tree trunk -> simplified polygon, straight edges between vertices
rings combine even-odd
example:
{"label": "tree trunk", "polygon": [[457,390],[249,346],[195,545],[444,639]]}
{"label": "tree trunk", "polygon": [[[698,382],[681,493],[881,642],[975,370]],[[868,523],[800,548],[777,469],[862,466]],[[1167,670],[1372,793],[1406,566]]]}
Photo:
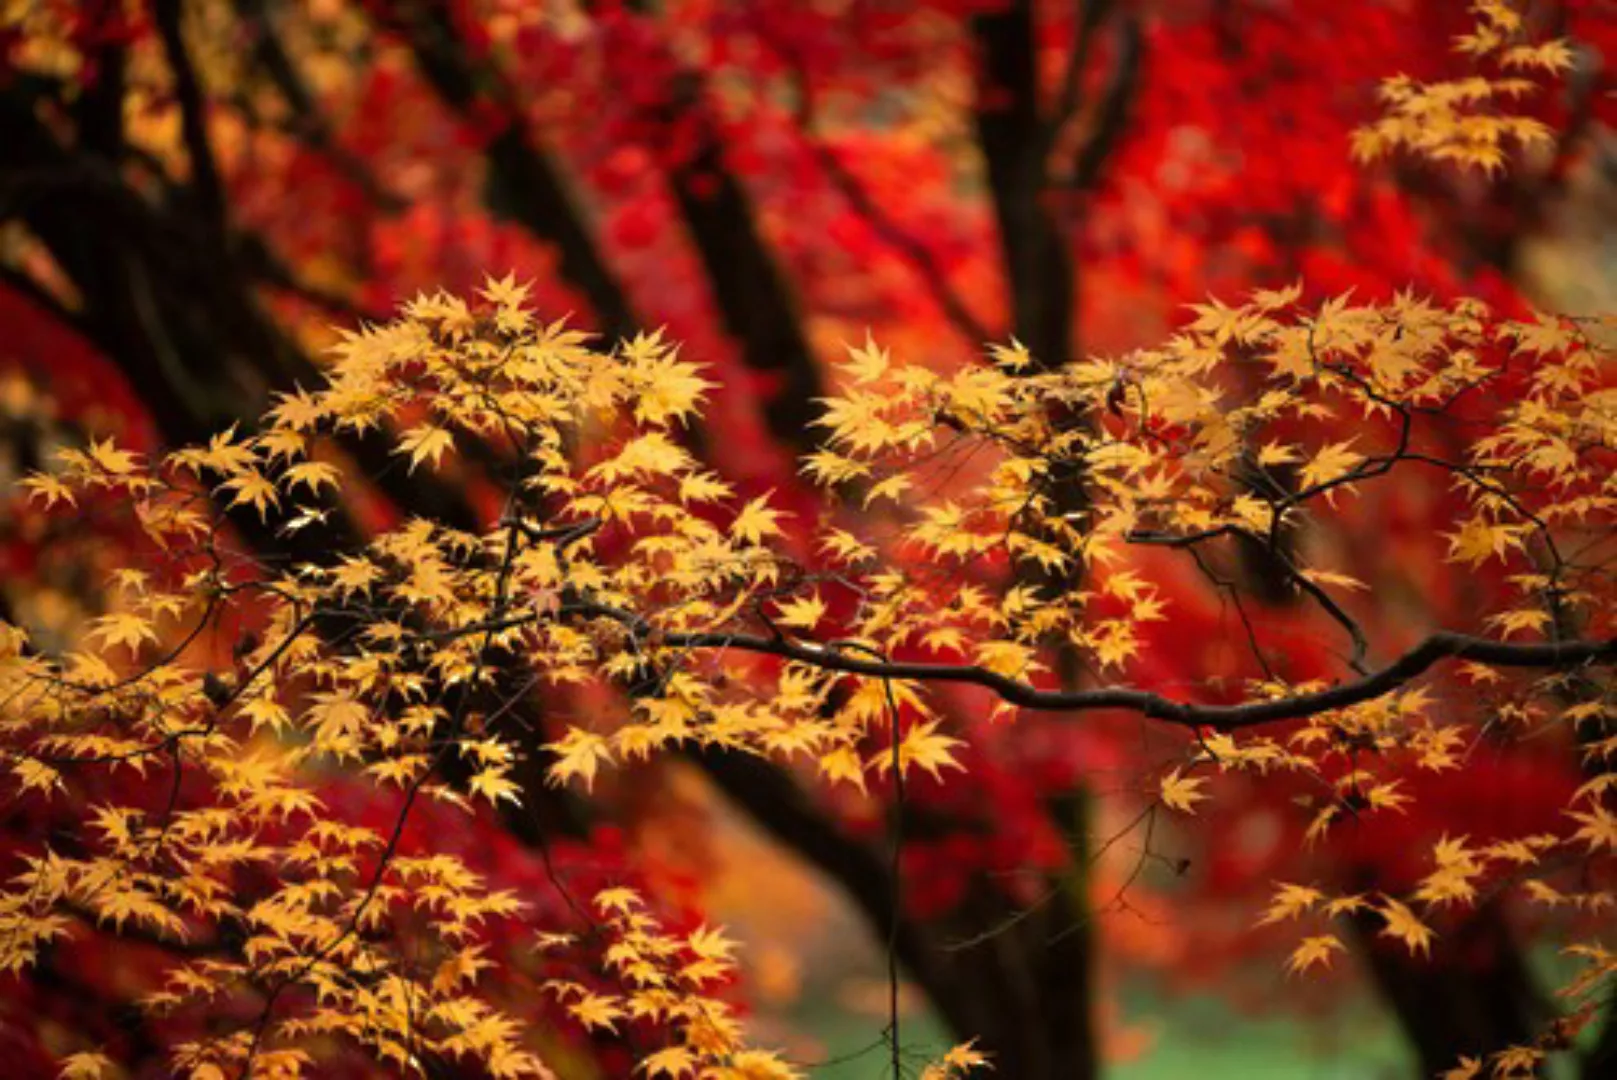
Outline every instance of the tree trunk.
{"label": "tree trunk", "polygon": [[1509,1046],[1533,1043],[1549,1016],[1549,1008],[1534,985],[1532,975],[1498,908],[1484,906],[1434,939],[1430,958],[1410,955],[1404,945],[1378,936],[1383,924],[1377,916],[1361,916],[1354,923],[1361,954],[1376,986],[1418,1056],[1421,1076],[1433,1077],[1457,1066],[1461,1056],[1482,1057]]}

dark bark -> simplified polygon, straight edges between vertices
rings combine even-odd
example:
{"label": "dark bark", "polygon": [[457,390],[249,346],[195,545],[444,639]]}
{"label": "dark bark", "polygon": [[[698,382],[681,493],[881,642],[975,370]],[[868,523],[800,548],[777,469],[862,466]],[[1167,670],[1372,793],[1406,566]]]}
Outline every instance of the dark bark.
{"label": "dark bark", "polygon": [[726,331],[737,342],[744,363],[752,370],[769,374],[779,380],[768,392],[763,411],[770,431],[777,441],[799,454],[813,450],[818,442],[812,424],[821,411],[817,401],[824,393],[817,363],[803,330],[802,316],[788,282],[759,233],[751,203],[744,188],[725,163],[721,146],[704,120],[702,140],[692,159],[674,170],[670,182],[685,225],[695,245]]}
{"label": "dark bark", "polygon": [[[1272,538],[1241,534],[1236,537],[1237,568],[1240,584],[1261,602],[1273,606],[1289,605],[1301,599],[1292,569],[1297,563],[1300,527],[1286,526],[1276,531]],[[1249,444],[1239,463],[1234,478],[1243,490],[1271,505],[1283,503],[1299,490],[1297,471],[1293,465],[1258,466],[1256,454]]]}
{"label": "dark bark", "polygon": [[[1579,1071],[1584,1080],[1604,1080],[1617,1074],[1617,995],[1608,993],[1597,1009],[1598,1035],[1578,1059]],[[1605,715],[1575,725],[1577,744],[1582,752],[1582,772],[1589,780],[1610,773],[1617,765],[1610,755],[1590,751],[1597,744],[1617,733],[1617,719]],[[1612,674],[1581,670],[1569,673],[1558,689],[1557,696],[1562,706],[1567,707],[1608,700],[1613,689]],[[1550,606],[1556,639],[1578,636],[1587,630],[1588,619],[1579,609],[1563,602],[1559,596],[1552,596]]]}
{"label": "dark bark", "polygon": [[408,205],[381,184],[365,163],[342,147],[327,118],[321,111],[313,93],[280,39],[269,0],[236,0],[236,8],[252,36],[254,60],[292,111],[291,130],[309,146],[324,156],[346,180],[358,187],[376,207],[386,213],[399,213]]}
{"label": "dark bark", "polygon": [[[18,82],[0,92],[0,137],[8,147],[6,166],[0,170],[0,217],[21,219],[46,247],[83,301],[69,328],[82,333],[125,374],[169,446],[200,442],[234,422],[251,427],[267,392],[320,381],[319,369],[284,336],[257,299],[254,278],[238,255],[255,249],[191,213],[190,198],[157,203],[128,186],[119,170],[118,135],[110,129],[92,130],[101,144],[64,144],[36,117],[31,86]],[[475,527],[478,520],[459,493],[427,477],[407,477],[385,438],[373,435],[343,443],[386,496],[418,513],[462,529]],[[231,515],[256,546],[276,547],[253,512]],[[306,532],[300,545],[315,554],[352,535],[351,528],[322,536],[317,528]]]}
{"label": "dark bark", "polygon": [[1617,1010],[1609,1002],[1603,1011],[1600,1032],[1595,1040],[1581,1056],[1579,1063],[1581,1080],[1607,1080],[1617,1074]]}
{"label": "dark bark", "polygon": [[1534,1043],[1549,1017],[1549,1007],[1539,993],[1522,954],[1498,908],[1484,906],[1439,933],[1434,940],[1430,958],[1410,955],[1402,943],[1379,937],[1383,922],[1376,916],[1362,916],[1354,921],[1361,955],[1379,991],[1417,1055],[1422,1076],[1438,1076],[1457,1065],[1462,1055],[1482,1057],[1510,1046]]}
{"label": "dark bark", "polygon": [[[675,62],[664,100],[650,119],[666,127],[689,124],[695,136],[692,151],[673,166],[667,181],[683,223],[702,263],[707,284],[725,330],[735,342],[746,367],[772,377],[763,407],[767,426],[777,442],[799,454],[814,450],[819,443],[813,424],[820,412],[816,401],[824,392],[818,363],[805,331],[803,314],[789,279],[761,232],[749,193],[726,161],[725,148],[707,99],[703,74]],[[652,18],[645,3],[633,0],[627,6],[640,18]]]}
{"label": "dark bark", "polygon": [[[903,911],[900,884],[892,879],[887,850],[847,834],[781,769],[759,758],[720,751],[698,753],[697,760],[719,789],[779,842],[835,882],[864,917],[874,938],[893,953],[951,1030],[991,1054],[997,1074],[1028,1080],[1082,1080],[1099,1074],[1092,1024],[1092,955],[1085,890],[1086,852],[1078,851],[1064,881],[1047,883],[1059,894],[1030,912],[1022,909],[986,871],[975,874],[960,902],[945,915],[920,919]],[[991,827],[991,823],[933,822],[942,829]],[[1082,807],[1076,801],[1061,808],[1063,817],[1081,818]]]}
{"label": "dark bark", "polygon": [[557,164],[530,139],[522,125],[516,94],[498,71],[471,55],[453,22],[450,6],[434,2],[416,2],[397,5],[397,26],[409,44],[419,68],[443,102],[461,114],[483,101],[498,106],[507,122],[483,150],[490,173],[489,206],[557,248],[560,274],[586,297],[593,311],[597,329],[610,341],[634,334],[642,324],[633,311],[626,291],[595,242]]}
{"label": "dark bark", "polygon": [[[723,162],[721,148],[710,134],[692,160],[669,177],[672,193],[697,251],[725,328],[737,342],[743,362],[754,370],[781,376],[764,406],[771,434],[797,451],[810,448],[815,399],[821,395],[818,370],[789,287],[758,231],[747,193]],[[623,288],[595,242],[566,187],[559,167],[525,132],[512,105],[513,93],[498,70],[470,56],[447,10],[438,4],[405,5],[399,23],[425,76],[446,104],[462,113],[482,99],[499,104],[512,119],[483,150],[490,172],[490,208],[558,247],[561,274],[583,293],[593,308],[598,327],[610,340],[630,335],[642,326]],[[706,438],[704,429],[693,425],[685,434],[699,449]],[[682,99],[678,108],[699,106]]]}
{"label": "dark bark", "polygon": [[1070,251],[1049,208],[1047,197],[1049,130],[1040,110],[1036,82],[1035,28],[1031,0],[1015,0],[1001,10],[975,18],[974,26],[980,68],[978,98],[974,119],[999,233],[1001,253],[1011,298],[1015,333],[1044,367],[1057,367],[1069,360],[1073,343],[1075,273]]}

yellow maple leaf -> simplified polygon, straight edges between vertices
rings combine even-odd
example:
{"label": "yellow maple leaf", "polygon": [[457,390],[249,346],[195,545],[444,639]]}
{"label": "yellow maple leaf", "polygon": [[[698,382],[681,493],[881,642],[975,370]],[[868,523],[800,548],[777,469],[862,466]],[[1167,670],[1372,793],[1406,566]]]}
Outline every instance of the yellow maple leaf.
{"label": "yellow maple leaf", "polygon": [[975,1048],[973,1040],[954,1045],[940,1058],[928,1064],[921,1074],[921,1080],[957,1080],[975,1069],[992,1068],[987,1056]]}
{"label": "yellow maple leaf", "polygon": [[71,489],[55,476],[44,473],[34,473],[26,477],[19,483],[30,492],[30,497],[42,500],[47,510],[59,501],[65,502],[69,505],[76,505],[76,499]]}
{"label": "yellow maple leaf", "polygon": [[220,485],[220,491],[235,491],[235,495],[229,506],[251,505],[260,515],[261,520],[267,520],[268,509],[279,506],[280,496],[273,483],[256,469],[246,468]]}
{"label": "yellow maple leaf", "polygon": [[942,1060],[944,1064],[960,1070],[981,1067],[989,1067],[988,1057],[974,1048],[975,1039],[951,1047]]}
{"label": "yellow maple leaf", "polygon": [[991,345],[988,349],[988,354],[993,363],[1012,373],[1025,371],[1035,366],[1037,362],[1023,343],[1013,336],[1008,345]]}
{"label": "yellow maple leaf", "polygon": [[547,770],[547,782],[554,786],[563,785],[575,776],[581,779],[587,789],[591,787],[599,764],[613,762],[607,739],[593,733],[574,727],[560,740],[547,746],[559,759]]}
{"label": "yellow maple leaf", "polygon": [[1481,1058],[1468,1056],[1461,1056],[1457,1065],[1441,1074],[1440,1080],[1473,1080],[1480,1075],[1483,1063]]}
{"label": "yellow maple leaf", "polygon": [[116,1075],[122,1072],[110,1058],[100,1052],[79,1052],[62,1059],[56,1080],[99,1080]]}
{"label": "yellow maple leaf", "polygon": [[1293,445],[1282,443],[1277,440],[1271,440],[1262,446],[1257,455],[1257,462],[1260,467],[1267,467],[1295,462],[1299,459],[1298,449]]}
{"label": "yellow maple leaf", "polygon": [[480,957],[484,947],[480,945],[471,945],[457,950],[439,965],[432,978],[432,988],[437,993],[448,994],[464,983],[475,983],[481,971],[494,967],[494,962]]}
{"label": "yellow maple leaf", "polygon": [[1194,804],[1208,798],[1200,789],[1206,781],[1206,777],[1184,777],[1180,769],[1176,768],[1171,772],[1160,779],[1160,802],[1171,809],[1190,814],[1195,814]]}
{"label": "yellow maple leaf", "polygon": [[318,461],[308,461],[295,464],[289,467],[283,476],[288,491],[297,486],[304,486],[311,494],[317,494],[322,487],[337,488],[340,475],[336,467],[329,463]]}
{"label": "yellow maple leaf", "polygon": [[1491,1075],[1499,1080],[1510,1080],[1515,1077],[1524,1080],[1540,1075],[1545,1056],[1544,1050],[1531,1046],[1511,1046],[1493,1055],[1491,1061]]}
{"label": "yellow maple leaf", "polygon": [[863,761],[852,746],[843,746],[816,757],[816,764],[822,777],[831,782],[845,781],[854,785],[862,792],[866,790]]}
{"label": "yellow maple leaf", "polygon": [[707,1070],[712,1080],[799,1080],[802,1074],[788,1065],[772,1052],[757,1050],[741,1050],[729,1055],[725,1063]]}
{"label": "yellow maple leaf", "polygon": [[660,334],[640,334],[620,347],[634,390],[634,415],[638,421],[660,427],[679,422],[695,411],[708,390],[716,384],[700,378],[700,365],[679,360],[677,349],[664,343]]}
{"label": "yellow maple leaf", "polygon": [[1289,883],[1279,883],[1274,899],[1256,924],[1261,926],[1296,917],[1309,910],[1324,898],[1323,892],[1312,887]]}
{"label": "yellow maple leaf", "polygon": [[1306,936],[1285,962],[1288,973],[1295,975],[1304,973],[1314,966],[1329,967],[1333,952],[1344,951],[1345,947],[1339,939],[1333,935]]}
{"label": "yellow maple leaf", "polygon": [[610,1031],[616,1031],[616,1022],[624,1016],[621,1000],[615,996],[598,994],[586,991],[579,999],[566,1006],[568,1013],[588,1030],[600,1028]]}
{"label": "yellow maple leaf", "polygon": [[848,360],[841,365],[842,369],[850,374],[856,383],[864,384],[876,381],[890,368],[891,360],[887,350],[876,345],[868,331],[863,348],[847,346]]}
{"label": "yellow maple leaf", "polygon": [[774,622],[786,627],[811,631],[815,628],[826,613],[827,606],[817,593],[809,596],[777,602],[777,613],[774,617]]}
{"label": "yellow maple leaf", "polygon": [[[900,769],[907,773],[911,766],[920,766],[935,779],[942,780],[940,768],[964,769],[951,754],[953,748],[964,745],[962,741],[937,732],[939,721],[934,720],[911,727],[900,742],[898,758]],[[890,751],[877,754],[871,763],[883,775],[892,768],[892,756]]]}
{"label": "yellow maple leaf", "polygon": [[146,618],[132,612],[116,612],[96,618],[89,636],[99,638],[108,648],[120,645],[127,647],[132,654],[138,654],[144,642],[155,642],[159,639],[155,630]]}
{"label": "yellow maple leaf", "polygon": [[86,451],[89,460],[103,471],[116,476],[126,475],[134,471],[138,464],[138,457],[133,452],[118,449],[111,438],[104,440],[91,440]]}
{"label": "yellow maple leaf", "polygon": [[479,295],[502,307],[519,308],[527,302],[532,287],[531,283],[518,284],[514,272],[509,272],[504,277],[497,279],[490,274],[485,275],[483,288],[479,290]]}
{"label": "yellow maple leaf", "polygon": [[1370,904],[1361,893],[1345,896],[1332,898],[1325,901],[1321,909],[1326,916],[1333,918],[1369,908]]}
{"label": "yellow maple leaf", "polygon": [[1399,790],[1401,780],[1396,779],[1373,786],[1364,794],[1370,809],[1390,809],[1402,812],[1405,806],[1410,800],[1410,796]]}
{"label": "yellow maple leaf", "polygon": [[276,396],[276,406],[267,412],[266,417],[274,426],[290,428],[295,431],[303,431],[314,427],[326,414],[325,405],[300,388],[290,393],[281,393]]}
{"label": "yellow maple leaf", "polygon": [[1458,532],[1441,534],[1449,541],[1449,559],[1475,568],[1492,558],[1505,559],[1509,551],[1522,549],[1531,526],[1493,522],[1481,517],[1473,517],[1465,522]]}
{"label": "yellow maple leaf", "polygon": [[761,543],[765,537],[781,535],[781,530],[777,522],[785,513],[768,507],[770,492],[748,502],[732,522],[729,530],[731,537],[744,543],[753,544]]}
{"label": "yellow maple leaf", "polygon": [[1571,817],[1583,824],[1574,834],[1572,838],[1584,841],[1591,852],[1603,847],[1617,852],[1617,816],[1600,804],[1593,804],[1590,812],[1568,811]]}
{"label": "yellow maple leaf", "polygon": [[645,906],[637,891],[627,887],[618,886],[604,889],[597,892],[593,899],[597,909],[607,914],[628,915],[632,910]]}
{"label": "yellow maple leaf", "polygon": [[484,796],[492,804],[497,804],[502,798],[516,805],[521,806],[520,787],[508,777],[506,767],[492,767],[477,772],[472,778],[469,784],[471,794]]}
{"label": "yellow maple leaf", "polygon": [[868,509],[872,503],[882,499],[898,501],[903,493],[914,485],[906,473],[896,473],[876,483],[866,492],[863,502],[863,507]]}
{"label": "yellow maple leaf", "polygon": [[1381,936],[1392,937],[1404,942],[1412,954],[1419,953],[1430,954],[1430,944],[1435,935],[1406,905],[1391,897],[1384,896],[1382,903],[1377,909],[1387,923],[1380,932]]}
{"label": "yellow maple leaf", "polygon": [[436,469],[444,453],[453,446],[453,434],[447,429],[431,424],[418,426],[407,431],[400,438],[398,452],[409,454],[411,472],[425,459]]}
{"label": "yellow maple leaf", "polygon": [[712,473],[694,471],[681,476],[679,483],[679,498],[682,503],[699,502],[714,502],[729,498],[733,493],[733,487]]}
{"label": "yellow maple leaf", "polygon": [[675,1080],[696,1076],[698,1058],[687,1046],[673,1045],[662,1049],[644,1058],[636,1067],[636,1072],[643,1072],[649,1080],[656,1080],[659,1076]]}
{"label": "yellow maple leaf", "polygon": [[1301,483],[1305,489],[1332,482],[1350,474],[1364,459],[1362,455],[1351,449],[1354,439],[1349,439],[1342,442],[1331,444],[1324,448],[1302,467],[1299,474]]}
{"label": "yellow maple leaf", "polygon": [[819,541],[819,548],[825,552],[835,561],[847,564],[853,564],[866,561],[875,557],[876,553],[875,549],[844,530],[829,528]]}

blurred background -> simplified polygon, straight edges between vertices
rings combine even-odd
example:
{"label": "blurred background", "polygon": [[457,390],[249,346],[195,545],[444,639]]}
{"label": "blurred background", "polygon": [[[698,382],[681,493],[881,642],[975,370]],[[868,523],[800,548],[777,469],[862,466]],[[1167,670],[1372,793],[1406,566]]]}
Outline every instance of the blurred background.
{"label": "blurred background", "polygon": [[[1617,6],[1606,0],[1525,3],[1530,23],[1574,42],[1577,68],[1527,104],[1558,136],[1496,178],[1406,162],[1354,165],[1349,133],[1375,115],[1378,79],[1464,73],[1451,44],[1472,17],[1456,0],[621,0],[2,0],[0,50],[0,616],[65,649],[106,605],[105,577],[134,541],[120,530],[40,518],[13,491],[59,447],[110,434],[137,448],[183,445],[256,417],[276,393],[317,382],[328,345],[422,290],[470,294],[490,275],[532,282],[536,309],[612,340],[660,328],[718,384],[696,442],[745,499],[773,489],[806,520],[858,511],[821,504],[797,476],[834,358],[869,334],[895,354],[947,369],[1014,335],[1044,364],[1150,345],[1181,323],[1187,304],[1302,281],[1306,296],[1475,295],[1504,310],[1610,311],[1617,302],[1617,144],[1612,132]],[[975,1034],[1007,1077],[1407,1077],[1533,1030],[1556,960],[1540,916],[1487,905],[1443,932],[1432,964],[1416,969],[1365,934],[1328,975],[1286,980],[1287,936],[1250,925],[1275,881],[1315,877],[1386,889],[1414,874],[1401,853],[1446,831],[1505,834],[1558,813],[1574,771],[1562,755],[1503,752],[1464,776],[1424,780],[1420,813],[1315,853],[1286,784],[1228,785],[1216,810],[1173,828],[1144,816],[1164,746],[1137,724],[973,726],[968,775],[918,789],[896,913],[879,795],[831,790],[787,768],[700,754],[617,772],[589,798],[544,795],[535,764],[529,814],[486,819],[461,841],[519,877],[540,834],[580,857],[629,866],[665,898],[727,925],[742,942],[753,1033],[829,1078],[878,1075],[890,922],[906,972],[907,1039],[940,1047]],[[331,531],[287,537],[240,519],[241,540],[267,560],[311,557],[411,515],[474,528],[497,514],[501,464],[466,456],[407,478],[383,431],[333,451],[351,478]],[[87,940],[0,1005],[3,1042],[58,1052],[100,1028],[121,1030],[133,1069],[144,1068],[127,1011],[147,954]],[[1383,617],[1423,623],[1465,598],[1432,593],[1431,493],[1409,492],[1371,509],[1399,569],[1344,546],[1343,559],[1393,602]],[[1228,612],[1188,582],[1172,626],[1134,676],[1168,688],[1227,668]],[[621,1059],[584,1041],[569,1060],[578,1077],[621,1075]],[[1265,610],[1277,633],[1304,625],[1278,594]]]}

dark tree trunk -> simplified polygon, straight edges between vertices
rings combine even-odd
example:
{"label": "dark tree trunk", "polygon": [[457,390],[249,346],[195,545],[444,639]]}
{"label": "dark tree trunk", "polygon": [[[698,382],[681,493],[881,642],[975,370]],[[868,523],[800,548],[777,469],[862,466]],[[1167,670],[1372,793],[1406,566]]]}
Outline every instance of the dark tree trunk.
{"label": "dark tree trunk", "polygon": [[1433,1077],[1455,1067],[1462,1056],[1482,1057],[1509,1046],[1533,1043],[1550,1017],[1549,1007],[1537,991],[1530,971],[1498,908],[1484,906],[1435,937],[1430,957],[1411,956],[1403,944],[1378,936],[1383,922],[1373,915],[1354,921],[1360,952],[1376,986],[1417,1055],[1422,1076]]}
{"label": "dark tree trunk", "polygon": [[[920,919],[904,911],[899,883],[892,878],[886,849],[846,834],[780,768],[754,757],[717,751],[697,754],[697,761],[722,792],[780,842],[843,889],[883,947],[889,942],[903,969],[928,998],[951,1031],[991,1055],[996,1074],[1026,1080],[1089,1080],[1100,1073],[1092,1022],[1093,956],[1086,888],[1087,852],[1077,851],[1062,878],[1047,880],[1051,900],[1030,911],[1019,906],[986,871],[976,875],[955,907],[942,916]],[[1082,829],[1083,802],[1074,798],[1057,809],[1069,828]]]}

